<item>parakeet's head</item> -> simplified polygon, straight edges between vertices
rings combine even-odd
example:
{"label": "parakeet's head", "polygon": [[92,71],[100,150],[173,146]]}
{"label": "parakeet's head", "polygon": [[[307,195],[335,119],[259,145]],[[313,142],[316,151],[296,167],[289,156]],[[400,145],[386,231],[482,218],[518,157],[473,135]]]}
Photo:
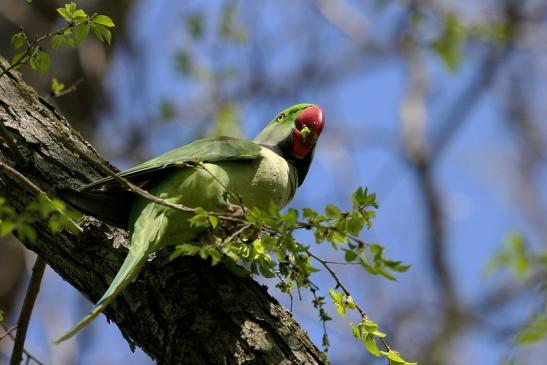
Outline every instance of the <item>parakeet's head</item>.
{"label": "parakeet's head", "polygon": [[296,104],[280,112],[255,138],[256,142],[261,144],[279,148],[285,156],[303,160],[307,156],[311,157],[315,146],[324,126],[325,119],[322,110],[317,106],[313,104]]}

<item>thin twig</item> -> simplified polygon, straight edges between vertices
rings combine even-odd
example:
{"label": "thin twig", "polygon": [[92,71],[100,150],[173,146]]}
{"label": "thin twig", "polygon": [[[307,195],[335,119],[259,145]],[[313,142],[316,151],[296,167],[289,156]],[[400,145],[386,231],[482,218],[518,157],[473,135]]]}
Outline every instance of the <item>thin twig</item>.
{"label": "thin twig", "polygon": [[[290,304],[289,311],[292,312],[293,310],[293,295],[289,292],[291,291],[281,291],[289,296],[290,300]],[[281,283],[285,283],[285,281],[281,275],[277,272],[276,271],[275,275]]]}
{"label": "thin twig", "polygon": [[24,344],[32,312],[40,287],[41,282],[46,266],[46,261],[41,256],[37,256],[33,269],[29,285],[25,297],[23,305],[17,323],[18,329],[15,338],[11,356],[10,365],[18,365],[21,363],[24,350]]}
{"label": "thin twig", "polygon": [[228,244],[229,243],[236,237],[246,229],[251,227],[252,226],[249,222],[248,224],[246,224],[241,227],[233,233],[226,239],[223,241],[222,245]]}
{"label": "thin twig", "polygon": [[324,302],[321,301],[317,295],[317,289],[313,287],[310,287],[310,290],[314,298],[314,305],[319,311],[320,317],[321,323],[322,321],[323,333],[323,340],[322,340],[325,352],[328,352],[328,348],[329,344],[326,322],[329,319],[324,319],[321,311],[325,309],[323,308]]}
{"label": "thin twig", "polygon": [[[39,360],[26,350],[24,348],[23,353],[26,355],[27,359],[27,364],[29,360],[35,361],[34,362],[39,365],[44,365],[44,363]],[[15,338],[15,337],[12,333],[8,333],[8,335],[13,341]],[[8,327],[3,324],[0,324],[7,332],[8,328]]]}
{"label": "thin twig", "polygon": [[323,261],[327,264],[338,265],[358,265],[360,266],[361,264],[357,262],[347,262],[333,261],[325,260]]}
{"label": "thin twig", "polygon": [[0,162],[0,170],[3,170],[11,176],[16,179],[30,190],[31,190],[36,194],[43,193],[43,192],[40,188],[27,178],[19,172],[5,163],[1,161]]}
{"label": "thin twig", "polygon": [[48,98],[58,98],[64,96],[77,90],[79,84],[83,82],[85,80],[82,78],[80,78],[69,87],[56,94],[55,94],[52,90],[48,96]]}
{"label": "thin twig", "polygon": [[15,325],[11,327],[6,330],[5,333],[1,334],[0,337],[0,341],[7,336],[9,336],[11,332],[17,328],[17,325]]}
{"label": "thin twig", "polygon": [[[342,282],[335,271],[329,266],[327,262],[309,251],[306,251],[309,255],[320,263],[329,273],[336,283],[336,287],[339,287],[343,291],[346,296],[351,296],[350,292],[347,288]],[[362,318],[368,321],[369,319],[365,311],[355,302],[355,306]],[[381,342],[388,351],[392,351],[390,347],[384,339],[383,337],[379,337]]]}

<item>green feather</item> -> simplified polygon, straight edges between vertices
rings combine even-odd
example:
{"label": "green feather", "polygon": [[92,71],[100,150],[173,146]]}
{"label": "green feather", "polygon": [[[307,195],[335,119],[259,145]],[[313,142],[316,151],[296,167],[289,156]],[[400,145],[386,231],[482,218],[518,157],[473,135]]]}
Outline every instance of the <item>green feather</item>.
{"label": "green feather", "polygon": [[[259,157],[260,153],[260,146],[252,141],[236,139],[225,137],[210,139],[201,139],[172,150],[118,174],[120,176],[130,180],[136,177],[146,177],[150,174],[166,168],[180,166],[185,163],[198,162],[213,162],[229,160],[255,159]],[[103,187],[113,183],[117,184],[116,180],[112,177],[106,177],[83,187],[80,191],[88,191]]]}

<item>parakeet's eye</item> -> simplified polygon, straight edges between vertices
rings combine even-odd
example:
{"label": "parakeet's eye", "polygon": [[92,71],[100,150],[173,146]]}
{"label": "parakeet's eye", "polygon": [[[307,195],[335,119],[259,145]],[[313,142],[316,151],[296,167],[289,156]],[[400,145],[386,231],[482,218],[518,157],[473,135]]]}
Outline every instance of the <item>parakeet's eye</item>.
{"label": "parakeet's eye", "polygon": [[277,118],[277,122],[280,122],[284,120],[285,116],[284,114],[280,114]]}

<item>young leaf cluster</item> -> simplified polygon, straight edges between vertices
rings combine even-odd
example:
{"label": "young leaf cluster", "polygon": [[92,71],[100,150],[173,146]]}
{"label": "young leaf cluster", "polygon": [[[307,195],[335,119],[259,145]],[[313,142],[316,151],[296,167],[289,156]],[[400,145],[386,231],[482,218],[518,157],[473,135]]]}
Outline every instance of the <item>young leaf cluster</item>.
{"label": "young leaf cluster", "polygon": [[24,65],[28,64],[33,70],[45,73],[51,68],[51,59],[49,54],[41,44],[44,40],[51,39],[51,49],[56,50],[63,44],[74,48],[86,38],[92,29],[97,39],[110,45],[112,36],[109,28],[114,27],[114,23],[108,16],[99,14],[88,15],[83,9],[78,9],[76,4],[71,2],[56,10],[66,22],[65,26],[57,31],[40,36],[35,37],[31,37],[23,30],[13,35],[11,39],[11,44],[13,48],[17,52],[13,57],[10,63],[10,67],[0,73],[0,77],[9,70],[14,70]]}
{"label": "young leaf cluster", "polygon": [[534,273],[536,271],[547,264],[547,254],[537,254],[531,251],[522,235],[517,233],[510,233],[507,237],[503,246],[493,257],[488,263],[486,267],[487,272],[491,274],[505,268],[511,269],[514,274],[518,279],[525,280],[530,278]]}
{"label": "young leaf cluster", "polygon": [[511,24],[506,21],[494,20],[480,24],[469,25],[460,21],[460,16],[454,12],[450,12],[433,17],[429,14],[424,14],[417,7],[412,15],[413,32],[406,35],[407,40],[420,44],[425,44],[442,62],[449,71],[454,72],[460,65],[462,61],[465,43],[467,41],[477,41],[498,47],[507,43],[511,37],[512,29]]}
{"label": "young leaf cluster", "polygon": [[[246,272],[280,280],[277,285],[281,291],[290,294],[296,288],[310,290],[314,298],[312,303],[318,311],[320,319],[324,326],[323,347],[327,352],[329,344],[325,323],[331,319],[326,309],[325,297],[317,294],[319,288],[313,283],[312,274],[320,270],[313,264],[317,262],[326,269],[334,280],[337,287],[343,291],[329,290],[329,295],[339,315],[345,317],[347,311],[357,311],[362,318],[362,322],[352,326],[354,333],[363,343],[366,349],[375,356],[385,356],[391,364],[409,364],[387,345],[384,339],[385,335],[377,329],[377,325],[368,318],[365,313],[356,303],[331,266],[330,262],[322,259],[312,252],[312,247],[296,240],[293,233],[298,230],[308,230],[312,232],[317,244],[328,242],[333,249],[344,253],[345,264],[358,264],[370,274],[383,276],[394,281],[393,272],[405,272],[409,267],[400,262],[385,258],[383,246],[368,244],[358,238],[364,228],[370,228],[378,205],[375,194],[369,194],[366,189],[360,188],[352,194],[352,210],[343,211],[331,203],[326,207],[323,214],[308,208],[301,210],[289,209],[283,214],[273,205],[266,211],[255,208],[241,207],[245,215],[240,220],[226,222],[221,215],[198,208],[189,220],[192,227],[205,231],[201,241],[177,245],[170,259],[183,255],[196,256],[211,260],[212,266],[221,262],[239,274]],[[380,351],[376,343],[379,338],[387,351]]]}
{"label": "young leaf cluster", "polygon": [[7,204],[5,198],[0,197],[0,238],[13,233],[22,241],[36,242],[37,234],[33,225],[40,221],[46,221],[52,233],[56,233],[66,228],[73,233],[78,233],[78,228],[73,224],[73,219],[80,217],[79,213],[66,209],[65,203],[57,199],[50,199],[43,192],[37,196],[36,200],[29,203],[22,212],[16,212],[15,209]]}
{"label": "young leaf cluster", "polygon": [[[538,290],[544,299],[546,298],[545,293],[547,289],[547,255],[545,252],[534,252],[521,233],[509,233],[506,238],[504,244],[486,265],[486,270],[488,274],[493,274],[504,269],[510,270],[516,279],[526,282],[534,281],[538,283]],[[538,345],[547,338],[547,304],[543,298],[540,306],[518,330],[514,338],[514,344],[520,347]]]}

